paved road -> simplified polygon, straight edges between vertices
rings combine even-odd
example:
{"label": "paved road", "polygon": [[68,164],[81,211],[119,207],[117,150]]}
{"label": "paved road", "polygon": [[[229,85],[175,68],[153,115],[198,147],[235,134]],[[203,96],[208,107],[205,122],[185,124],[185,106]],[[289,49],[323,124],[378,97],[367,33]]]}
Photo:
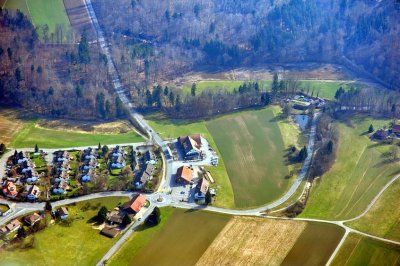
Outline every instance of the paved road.
{"label": "paved road", "polygon": [[130,237],[135,231],[151,213],[155,207],[151,205],[142,215],[141,218],[140,216],[141,220],[142,221],[136,220],[134,224],[127,229],[123,235],[109,250],[96,265],[101,266],[105,264],[121,247]]}

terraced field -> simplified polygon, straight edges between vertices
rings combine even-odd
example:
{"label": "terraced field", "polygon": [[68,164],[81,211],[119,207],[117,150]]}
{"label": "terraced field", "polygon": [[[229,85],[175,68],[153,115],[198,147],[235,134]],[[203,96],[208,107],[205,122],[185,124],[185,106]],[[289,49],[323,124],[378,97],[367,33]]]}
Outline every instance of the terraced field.
{"label": "terraced field", "polygon": [[370,124],[373,124],[376,129],[384,125],[388,125],[389,121],[381,120],[373,120],[369,118],[358,117],[354,118],[346,118],[347,124],[342,123],[338,123],[337,127],[339,131],[339,140],[336,160],[332,168],[325,174],[321,178],[312,189],[311,194],[306,207],[301,217],[317,218],[337,220],[354,218],[363,211],[386,183],[394,176],[399,173],[398,166],[391,161],[386,154],[389,150],[390,146],[386,145],[381,145],[370,140],[366,132]]}

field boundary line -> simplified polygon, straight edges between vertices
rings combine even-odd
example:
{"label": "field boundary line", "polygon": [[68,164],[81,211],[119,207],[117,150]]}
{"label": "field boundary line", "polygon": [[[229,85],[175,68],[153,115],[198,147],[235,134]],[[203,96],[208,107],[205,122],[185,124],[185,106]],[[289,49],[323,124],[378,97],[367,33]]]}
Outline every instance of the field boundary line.
{"label": "field boundary line", "polygon": [[326,262],[326,266],[332,265],[331,264],[339,251],[345,242],[345,241],[347,238],[350,232],[350,231],[346,229],[346,231],[338,245],[336,247],[334,251],[331,255],[327,263]]}

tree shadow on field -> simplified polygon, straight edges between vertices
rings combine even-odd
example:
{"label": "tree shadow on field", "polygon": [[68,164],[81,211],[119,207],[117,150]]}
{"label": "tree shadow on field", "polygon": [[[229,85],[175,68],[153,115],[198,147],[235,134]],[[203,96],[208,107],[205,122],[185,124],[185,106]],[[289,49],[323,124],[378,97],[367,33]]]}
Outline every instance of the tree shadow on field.
{"label": "tree shadow on field", "polygon": [[203,210],[207,208],[207,205],[199,205],[195,207],[187,210],[186,209],[185,213],[190,213]]}

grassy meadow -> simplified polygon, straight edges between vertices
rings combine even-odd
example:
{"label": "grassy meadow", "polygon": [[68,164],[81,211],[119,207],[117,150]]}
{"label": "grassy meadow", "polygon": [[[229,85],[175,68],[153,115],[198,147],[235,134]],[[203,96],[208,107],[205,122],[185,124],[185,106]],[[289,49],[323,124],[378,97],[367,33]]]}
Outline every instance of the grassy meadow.
{"label": "grassy meadow", "polygon": [[270,108],[258,111],[243,112],[238,115],[229,115],[209,121],[206,125],[218,147],[226,165],[228,174],[232,185],[235,197],[235,207],[242,208],[258,206],[271,201],[281,196],[286,190],[291,180],[285,177],[289,174],[288,168],[284,162],[284,152],[285,148],[280,129],[276,121],[276,118]]}
{"label": "grassy meadow", "polygon": [[399,173],[399,167],[391,161],[386,154],[389,150],[390,146],[377,143],[370,140],[366,132],[370,124],[373,124],[375,129],[388,125],[389,121],[381,120],[376,120],[369,118],[356,116],[358,117],[347,117],[343,120],[347,123],[336,123],[339,134],[336,161],[330,170],[317,180],[312,189],[311,194],[305,209],[301,217],[328,219],[335,220],[350,219],[361,213],[368,205],[386,183],[395,175]]}
{"label": "grassy meadow", "polygon": [[[300,88],[304,89],[305,91],[314,92],[313,95],[328,99],[333,99],[337,89],[342,86],[346,90],[350,88],[351,86],[358,87],[358,85],[352,81],[340,80],[335,81],[327,80],[300,80]],[[215,90],[219,89],[226,90],[232,92],[245,82],[250,82],[245,80],[204,80],[196,83],[196,92],[200,93],[205,90]],[[271,80],[259,80],[260,87],[265,89],[270,90],[272,82]],[[192,84],[186,84],[181,88],[185,93],[190,94]]]}
{"label": "grassy meadow", "polygon": [[374,235],[397,241],[400,241],[400,196],[400,179],[397,179],[381,196],[371,209],[367,213],[367,214],[360,219],[347,223],[345,224],[358,230]]}
{"label": "grassy meadow", "polygon": [[[66,35],[66,30],[69,30],[70,24],[64,5],[63,0],[7,0],[3,5],[4,8],[16,10],[17,9],[21,10],[24,14],[30,18],[34,26],[37,27],[42,26],[47,24],[49,28],[49,38],[52,32],[54,33],[57,25],[63,25],[64,29],[64,39]],[[38,33],[41,38],[43,38],[42,30],[39,30]]]}
{"label": "grassy meadow", "polygon": [[[118,204],[129,199],[125,197],[110,197],[82,202],[68,206],[70,217],[73,220],[70,226],[59,224],[49,225],[46,229],[34,234],[35,238],[34,247],[29,249],[19,249],[17,245],[12,246],[0,252],[0,265],[12,265],[16,266],[41,265],[95,265],[109,249],[119,238],[119,236],[113,239],[100,235],[100,230],[94,229],[89,220],[97,215],[99,208],[104,205],[109,209],[113,208]],[[85,211],[81,209],[88,201],[92,207]],[[25,240],[29,241],[32,235]]]}
{"label": "grassy meadow", "polygon": [[99,143],[103,144],[111,144],[134,143],[143,141],[143,138],[134,131],[122,134],[91,134],[47,129],[40,128],[35,126],[35,121],[27,122],[22,130],[17,133],[11,142],[11,146],[15,148],[22,148],[35,147],[35,143],[41,148],[60,148],[77,147],[95,145]]}
{"label": "grassy meadow", "polygon": [[[171,210],[167,210],[163,220],[162,224],[154,228],[146,228],[134,234],[115,256],[109,261],[109,265],[175,265],[178,261],[180,265],[194,265],[219,233],[230,220],[231,216],[199,211],[195,211],[176,209]],[[166,212],[162,208],[161,213]]]}
{"label": "grassy meadow", "polygon": [[400,259],[400,247],[398,246],[388,244],[355,234],[350,234],[345,241],[343,245],[336,256],[331,265],[351,266],[362,265],[392,265],[394,266],[399,265]]}

